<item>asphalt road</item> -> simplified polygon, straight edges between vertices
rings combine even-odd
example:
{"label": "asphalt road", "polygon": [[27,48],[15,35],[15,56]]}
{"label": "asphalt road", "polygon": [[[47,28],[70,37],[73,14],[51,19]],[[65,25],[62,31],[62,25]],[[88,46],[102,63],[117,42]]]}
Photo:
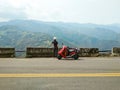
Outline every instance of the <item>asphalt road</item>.
{"label": "asphalt road", "polygon": [[[104,57],[95,58],[89,57],[87,58],[79,58],[79,60],[75,60],[69,59],[58,60],[55,58],[0,58],[0,75],[4,74],[8,75],[8,77],[2,77],[0,76],[0,90],[120,90],[120,74],[119,76],[115,76],[114,73],[120,73],[120,57],[108,57],[110,58]],[[83,74],[83,77],[78,77],[74,76],[66,77],[63,75],[63,77],[55,77],[56,72],[57,74],[61,74]],[[9,77],[10,74],[31,74],[31,76],[29,77]],[[112,76],[100,76],[98,77],[94,75],[97,73],[111,73],[114,75]],[[46,74],[46,75],[53,74],[53,76],[51,77],[45,77],[41,76],[37,77],[36,78],[37,74]],[[32,74],[36,74],[33,78],[32,75]],[[89,74],[93,75],[94,76],[89,76]],[[84,76],[85,75],[87,75],[88,76]]]}

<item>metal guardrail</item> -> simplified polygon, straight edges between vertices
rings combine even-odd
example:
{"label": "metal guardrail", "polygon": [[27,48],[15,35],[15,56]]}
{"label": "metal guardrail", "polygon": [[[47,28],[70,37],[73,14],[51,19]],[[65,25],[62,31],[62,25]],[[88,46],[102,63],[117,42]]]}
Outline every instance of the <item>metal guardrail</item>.
{"label": "metal guardrail", "polygon": [[101,52],[111,52],[111,50],[101,50],[103,51],[98,51]]}
{"label": "metal guardrail", "polygon": [[[111,52],[111,50],[103,50],[101,51],[97,51],[100,52]],[[18,51],[14,51],[17,52],[27,52],[24,50],[16,50]]]}
{"label": "metal guardrail", "polygon": [[17,52],[27,52],[23,50],[16,50],[18,51],[14,51]]}
{"label": "metal guardrail", "polygon": [[[26,57],[26,54],[24,54],[28,51],[24,50],[16,50],[15,53],[16,53],[16,57],[22,57],[20,56],[25,57]],[[98,51],[99,53],[99,55],[104,54],[112,53],[110,52],[113,50],[102,50]],[[84,51],[84,53],[85,53],[85,52]],[[87,53],[87,52],[86,51],[86,53]]]}

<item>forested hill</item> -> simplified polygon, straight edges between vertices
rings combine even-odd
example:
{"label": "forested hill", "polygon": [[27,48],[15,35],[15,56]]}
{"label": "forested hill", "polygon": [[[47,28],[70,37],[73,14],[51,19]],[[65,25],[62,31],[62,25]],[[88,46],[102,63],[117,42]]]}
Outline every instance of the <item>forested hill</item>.
{"label": "forested hill", "polygon": [[73,47],[97,47],[101,49],[110,49],[115,46],[120,46],[120,25],[118,24],[105,25],[87,24],[70,23],[56,22],[45,22],[29,20],[15,20],[13,21],[5,22],[1,22],[0,25],[0,46],[3,47],[14,47],[18,49],[24,49],[28,46],[32,46],[51,47],[51,43],[53,36],[56,36],[59,42],[59,47],[63,43],[68,46]]}

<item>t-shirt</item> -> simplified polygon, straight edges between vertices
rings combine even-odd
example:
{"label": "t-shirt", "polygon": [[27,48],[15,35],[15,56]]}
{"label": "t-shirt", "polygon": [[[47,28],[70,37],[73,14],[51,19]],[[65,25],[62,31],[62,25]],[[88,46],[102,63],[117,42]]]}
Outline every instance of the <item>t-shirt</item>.
{"label": "t-shirt", "polygon": [[55,40],[51,43],[54,44],[54,48],[58,48],[58,42]]}

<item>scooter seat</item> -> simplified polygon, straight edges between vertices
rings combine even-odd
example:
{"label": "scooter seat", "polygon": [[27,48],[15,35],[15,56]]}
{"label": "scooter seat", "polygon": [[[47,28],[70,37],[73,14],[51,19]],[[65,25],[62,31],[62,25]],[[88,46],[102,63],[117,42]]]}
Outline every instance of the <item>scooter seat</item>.
{"label": "scooter seat", "polygon": [[75,49],[70,49],[69,52],[73,52],[74,50]]}

